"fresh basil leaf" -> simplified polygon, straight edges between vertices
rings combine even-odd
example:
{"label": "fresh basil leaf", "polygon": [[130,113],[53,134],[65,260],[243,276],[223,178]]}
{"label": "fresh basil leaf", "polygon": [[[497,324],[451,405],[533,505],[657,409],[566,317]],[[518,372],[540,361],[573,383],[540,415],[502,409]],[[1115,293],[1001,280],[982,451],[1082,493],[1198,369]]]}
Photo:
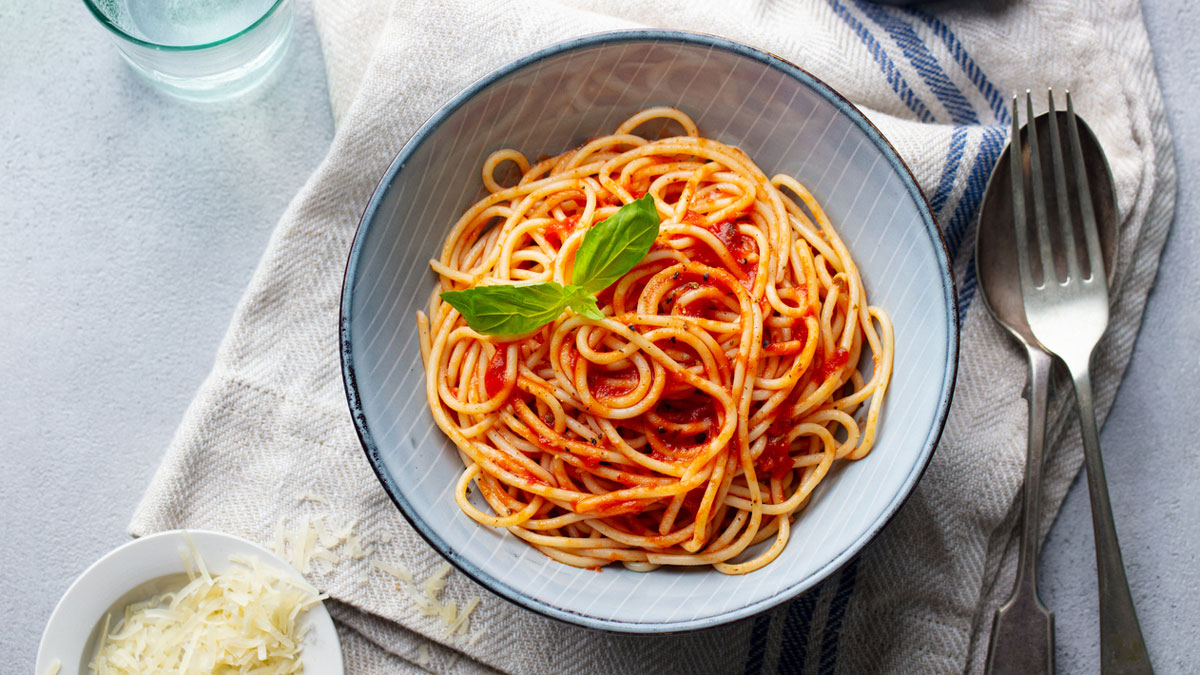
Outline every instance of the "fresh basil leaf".
{"label": "fresh basil leaf", "polygon": [[577,314],[593,320],[600,320],[604,318],[604,315],[598,306],[597,301],[595,296],[579,286],[572,285],[567,287],[569,294],[567,302],[569,307]]}
{"label": "fresh basil leaf", "polygon": [[463,290],[443,292],[440,297],[460,312],[470,327],[480,333],[492,335],[515,335],[530,332],[559,317],[567,306],[571,293],[556,281],[528,284],[508,284],[481,286]]}
{"label": "fresh basil leaf", "polygon": [[630,270],[647,255],[659,231],[660,219],[652,195],[646,195],[641,198],[623,206],[615,213],[589,230],[576,253],[572,277],[572,283],[593,294],[605,289]]}
{"label": "fresh basil leaf", "polygon": [[652,196],[648,195],[623,206],[611,216],[589,230],[576,254],[572,284],[565,287],[555,282],[479,286],[465,290],[443,292],[440,297],[461,313],[470,327],[479,333],[493,335],[516,335],[530,332],[556,319],[568,307],[581,316],[594,320],[604,319],[594,294],[605,289],[634,267],[649,251],[659,231],[660,219]]}

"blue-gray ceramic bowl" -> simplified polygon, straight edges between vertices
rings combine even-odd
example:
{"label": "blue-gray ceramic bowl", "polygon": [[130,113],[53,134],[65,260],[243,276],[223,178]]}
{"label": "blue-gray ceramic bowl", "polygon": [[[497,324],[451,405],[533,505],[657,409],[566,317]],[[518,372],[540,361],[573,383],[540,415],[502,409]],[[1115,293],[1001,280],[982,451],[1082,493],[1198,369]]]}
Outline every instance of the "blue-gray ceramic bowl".
{"label": "blue-gray ceramic bowl", "polygon": [[[349,406],[366,454],[385,490],[420,534],[455,566],[494,592],[533,611],[584,626],[633,633],[673,632],[714,626],[758,613],[809,589],[847,562],[885,525],[917,483],[939,438],[951,397],[957,358],[957,326],[954,285],[941,237],[915,180],[884,137],[850,103],[810,74],[771,55],[720,38],[679,32],[633,31],[590,36],[551,46],[503,67],[457,95],[418,130],[391,165],[365,210],[348,262],[341,305],[341,355]],[[895,324],[896,360],[877,444],[869,458],[840,467],[823,483],[797,521],[788,547],[774,563],[746,576],[726,576],[711,569],[668,569],[639,574],[614,565],[599,574],[554,562],[504,530],[484,527],[467,518],[452,501],[452,487],[462,471],[460,458],[428,414],[414,312],[426,305],[435,280],[427,262],[438,254],[447,231],[465,209],[484,194],[479,174],[483,159],[496,148],[515,147],[530,157],[563,152],[589,137],[609,133],[634,111],[653,105],[675,105],[694,117],[704,135],[742,147],[767,174],[788,173],[807,185],[826,209],[860,266],[871,302],[888,310]]]}

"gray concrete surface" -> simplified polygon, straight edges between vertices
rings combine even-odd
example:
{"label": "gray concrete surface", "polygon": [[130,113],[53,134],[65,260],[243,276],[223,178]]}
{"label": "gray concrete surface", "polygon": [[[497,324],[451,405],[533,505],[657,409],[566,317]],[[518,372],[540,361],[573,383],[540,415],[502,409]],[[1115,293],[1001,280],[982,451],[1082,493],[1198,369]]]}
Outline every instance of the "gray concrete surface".
{"label": "gray concrete surface", "polygon": [[307,2],[301,2],[292,49],[272,86],[250,99],[217,108],[198,108],[159,96],[126,66],[102,29],[78,0],[18,3],[1,0],[0,7],[0,490],[4,507],[0,519],[0,675],[31,674],[40,634],[57,600],[78,574],[104,553],[129,539],[124,530],[186,407],[211,366],[215,350],[279,216],[325,154],[333,134],[322,57]]}
{"label": "gray concrete surface", "polygon": [[[1200,179],[1200,81],[1196,69],[1200,54],[1196,36],[1200,28],[1200,4],[1190,0],[1146,0],[1143,7],[1175,143],[1178,180],[1177,211],[1130,366],[1102,432],[1105,465],[1122,552],[1148,650],[1158,673],[1200,673],[1200,464],[1197,447],[1200,438],[1200,386],[1196,386],[1200,371],[1200,267],[1200,194],[1194,189]],[[1055,611],[1059,673],[1097,673],[1098,633],[1095,562],[1086,480],[1082,474],[1076,480],[1044,546],[1039,579],[1044,602]]]}
{"label": "gray concrete surface", "polygon": [[[228,320],[280,213],[322,157],[333,134],[320,52],[307,3],[301,2],[293,50],[273,85],[250,99],[217,108],[196,108],[161,97],[130,72],[79,1],[54,0],[42,3],[0,2],[0,424],[0,492],[4,506],[0,563],[0,673],[30,673],[41,630],[57,600],[74,578],[96,558],[127,539],[123,529],[193,393],[206,373]],[[1200,200],[1194,190],[1200,164],[1200,79],[1195,76],[1200,5],[1184,0],[1155,0],[1145,9],[1177,145],[1181,189],[1178,213],[1134,357],[1103,434],[1111,492],[1130,577],[1149,646],[1160,674],[1200,670],[1200,470],[1195,448],[1200,431],[1200,392],[1194,384],[1200,365],[1200,267]],[[1077,481],[1045,547],[1041,578],[1045,598],[1057,614],[1060,673],[1097,673],[1097,620],[1090,520],[1085,486]]]}

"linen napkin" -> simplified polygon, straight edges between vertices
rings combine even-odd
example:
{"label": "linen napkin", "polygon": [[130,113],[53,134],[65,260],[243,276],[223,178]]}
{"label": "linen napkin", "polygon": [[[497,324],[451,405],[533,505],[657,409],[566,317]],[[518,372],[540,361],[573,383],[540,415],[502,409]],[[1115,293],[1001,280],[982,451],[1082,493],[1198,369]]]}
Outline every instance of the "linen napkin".
{"label": "linen napkin", "polygon": [[[981,305],[971,258],[977,211],[987,177],[1007,139],[1010,93],[1028,88],[1071,88],[1079,110],[1100,137],[1113,167],[1121,213],[1119,269],[1110,329],[1099,351],[1094,377],[1099,410],[1107,413],[1128,360],[1175,205],[1172,149],[1140,10],[1136,0],[1071,2],[965,1],[892,9],[861,0],[763,1],[716,0],[620,1],[312,0],[325,56],[337,132],[329,154],[283,215],[221,346],[214,366],[189,409],[129,528],[135,536],[176,527],[215,528],[270,544],[280,533],[322,522],[321,539],[344,554],[309,569],[309,579],[331,595],[349,673],[432,672],[746,672],[945,673],[982,670],[993,609],[1011,588],[1026,432],[1024,358]],[[770,51],[812,72],[851,99],[877,124],[914,171],[938,218],[956,273],[963,325],[957,387],[945,433],[924,478],[897,517],[859,556],[820,586],[785,606],[734,625],[690,634],[649,638],[606,634],[554,622],[509,604],[457,573],[439,578],[443,562],[400,517],[371,472],[358,442],[346,407],[337,354],[338,301],[345,259],[362,209],[392,157],[424,120],[461,88],[500,65],[551,43],[595,31],[648,26],[714,33]],[[1044,534],[1081,464],[1077,424],[1067,424],[1072,404],[1061,382],[1051,410]],[[356,520],[354,545],[332,529]],[[285,537],[282,547],[294,554],[298,539]]]}

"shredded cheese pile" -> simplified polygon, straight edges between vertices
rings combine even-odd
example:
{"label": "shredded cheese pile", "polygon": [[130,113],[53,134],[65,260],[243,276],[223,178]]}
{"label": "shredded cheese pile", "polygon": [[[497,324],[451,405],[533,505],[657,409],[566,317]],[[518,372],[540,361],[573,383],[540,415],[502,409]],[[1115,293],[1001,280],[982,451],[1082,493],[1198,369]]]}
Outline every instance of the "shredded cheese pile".
{"label": "shredded cheese pile", "polygon": [[190,581],[180,590],[126,606],[123,616],[109,632],[111,616],[106,618],[100,648],[88,668],[97,675],[157,672],[272,675],[302,673],[300,654],[304,637],[297,623],[305,610],[322,601],[316,590],[307,584],[287,577],[254,558],[230,557],[234,564],[222,574],[213,576],[193,548],[191,557],[184,556]]}

